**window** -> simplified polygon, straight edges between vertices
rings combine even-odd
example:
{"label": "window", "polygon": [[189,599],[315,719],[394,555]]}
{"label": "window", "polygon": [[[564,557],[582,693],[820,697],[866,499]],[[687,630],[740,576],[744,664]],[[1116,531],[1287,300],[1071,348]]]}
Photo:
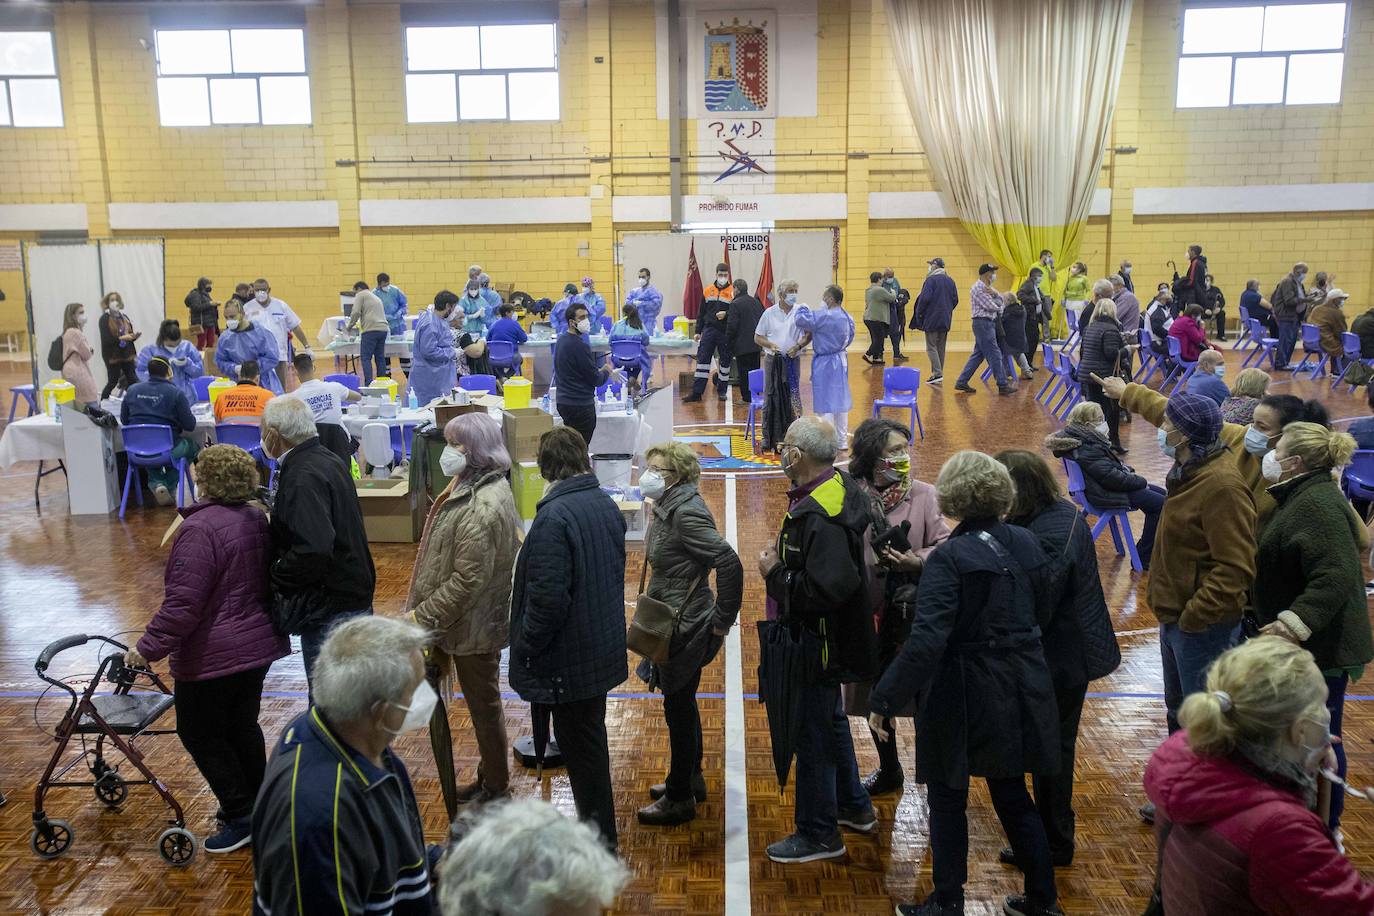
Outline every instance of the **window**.
{"label": "window", "polygon": [[256,124],[269,125],[310,124],[312,115],[309,78],[306,74],[304,31],[298,28],[247,28],[239,29],[161,29],[156,31],[160,123],[165,127]]}
{"label": "window", "polygon": [[1177,108],[1194,108],[1276,104],[1299,105],[1340,103],[1347,22],[1347,3],[1291,2],[1267,5],[1197,5],[1184,8],[1176,99]]}
{"label": "window", "polygon": [[62,127],[64,123],[60,89],[56,71],[53,33],[49,31],[0,31],[0,126],[25,127]]}
{"label": "window", "polygon": [[406,80],[407,120],[412,123],[431,123],[467,120],[558,121],[560,112],[557,60],[557,28],[554,22],[471,26],[412,26],[406,28]]}

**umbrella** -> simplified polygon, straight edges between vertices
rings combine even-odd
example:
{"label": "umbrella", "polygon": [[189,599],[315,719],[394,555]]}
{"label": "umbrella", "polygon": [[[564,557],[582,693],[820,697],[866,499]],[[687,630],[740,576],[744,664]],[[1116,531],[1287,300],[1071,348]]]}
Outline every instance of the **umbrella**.
{"label": "umbrella", "polygon": [[796,626],[785,620],[759,621],[760,655],[759,676],[759,697],[766,707],[773,760],[780,789],[786,786],[804,712],[802,706],[803,686],[816,681],[822,672],[820,639],[804,627]]}
{"label": "umbrella", "polygon": [[443,679],[434,653],[430,652],[426,654],[426,677],[439,695],[431,717],[429,733],[444,802],[449,822],[453,823],[458,809],[456,767],[454,759],[451,732],[442,683]]}

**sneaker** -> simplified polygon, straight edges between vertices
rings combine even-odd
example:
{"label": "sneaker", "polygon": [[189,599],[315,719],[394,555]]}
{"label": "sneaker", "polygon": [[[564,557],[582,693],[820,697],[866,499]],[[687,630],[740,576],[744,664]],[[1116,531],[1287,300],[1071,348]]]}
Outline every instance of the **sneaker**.
{"label": "sneaker", "polygon": [[837,818],[837,824],[841,827],[865,834],[871,834],[876,832],[878,828],[878,822],[875,813],[871,806],[865,809],[845,811],[841,809]]}
{"label": "sneaker", "polygon": [[971,394],[977,393],[975,389],[966,384],[955,383],[954,390],[964,393]]}
{"label": "sneaker", "polygon": [[1016,386],[1010,385],[998,387],[998,395],[1009,395],[1014,394],[1019,390]]}
{"label": "sneaker", "polygon": [[861,782],[870,797],[888,794],[895,792],[902,788],[904,781],[904,774],[899,770],[891,772],[880,769],[872,773]]}
{"label": "sneaker", "polygon": [[768,846],[766,852],[769,859],[782,864],[797,864],[843,857],[847,851],[842,839],[838,834],[830,842],[822,843],[810,840],[797,832]]}
{"label": "sneaker", "polygon": [[638,810],[637,817],[640,824],[651,826],[674,826],[693,821],[696,816],[696,803],[692,797],[680,801],[670,799],[665,796]]}
{"label": "sneaker", "polygon": [[[704,803],[707,798],[707,791],[703,773],[697,773],[692,778],[692,786],[694,799],[698,803]],[[650,787],[649,795],[652,800],[657,800],[666,796],[666,783],[660,783]]]}
{"label": "sneaker", "polygon": [[1369,597],[1374,597],[1374,579],[1365,584],[1366,596]]}
{"label": "sneaker", "polygon": [[225,822],[219,831],[205,840],[203,846],[206,853],[214,854],[227,853],[243,848],[251,843],[251,824],[249,818],[244,818],[235,821]]}
{"label": "sneaker", "polygon": [[[1051,862],[1053,867],[1058,868],[1067,867],[1072,864],[1073,852],[1071,850],[1068,854],[1051,852]],[[1020,868],[1012,847],[1008,846],[1001,849],[999,855],[999,862],[1006,865],[1011,865]]]}
{"label": "sneaker", "polygon": [[1155,816],[1156,806],[1152,801],[1148,801],[1138,808],[1138,814],[1144,823],[1152,825],[1155,823]]}
{"label": "sneaker", "polygon": [[1004,916],[1064,916],[1063,911],[1055,905],[1045,907],[1032,903],[1025,895],[1012,895],[1004,898],[1003,909]]}
{"label": "sneaker", "polygon": [[963,916],[964,912],[963,902],[947,904],[940,903],[933,894],[918,904],[901,904],[897,906],[895,911],[898,916]]}
{"label": "sneaker", "polygon": [[930,384],[939,384],[943,382],[943,374],[938,373],[930,377],[927,381],[929,385]]}
{"label": "sneaker", "polygon": [[717,400],[721,402],[726,401],[728,396],[726,392],[717,392]]}
{"label": "sneaker", "polygon": [[170,506],[173,502],[173,498],[168,488],[162,485],[158,485],[153,488],[152,493],[155,500],[159,506],[164,507]]}

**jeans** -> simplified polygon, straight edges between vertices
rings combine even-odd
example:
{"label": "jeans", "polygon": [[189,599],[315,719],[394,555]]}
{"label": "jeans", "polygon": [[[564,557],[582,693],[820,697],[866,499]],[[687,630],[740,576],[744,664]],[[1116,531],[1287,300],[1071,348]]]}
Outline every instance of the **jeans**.
{"label": "jeans", "polygon": [[571,405],[559,403],[556,410],[563,420],[565,425],[575,430],[582,435],[589,448],[597,423],[597,411],[595,403],[588,405]]}
{"label": "jeans", "polygon": [[361,610],[337,613],[331,616],[319,625],[305,629],[300,635],[302,658],[309,687],[314,665],[321,648],[329,633],[335,626],[353,617],[372,613],[371,607]]}
{"label": "jeans", "polygon": [[942,376],[947,342],[948,330],[939,331],[925,331],[926,352],[931,365],[931,376]]}
{"label": "jeans", "polygon": [[506,791],[509,781],[509,748],[504,720],[504,712],[499,683],[499,667],[501,654],[499,650],[494,652],[456,656],[452,658],[455,675],[469,712],[481,759],[477,771],[477,781],[492,794],[500,794]]}
{"label": "jeans", "polygon": [[1299,338],[1300,324],[1297,319],[1281,319],[1277,320],[1278,328],[1278,342],[1276,349],[1277,368],[1283,368],[1288,366]]}
{"label": "jeans", "polygon": [[[1340,737],[1342,733],[1343,707],[1345,696],[1349,681],[1349,674],[1343,673],[1338,676],[1326,676],[1325,680],[1328,688],[1327,708],[1331,717],[1330,731],[1333,736]],[[1333,831],[1338,828],[1344,805],[1344,793],[1339,786],[1332,786],[1330,812],[1328,825]],[[1343,780],[1347,772],[1347,762],[1344,744],[1337,742],[1334,746],[1338,774]]]}
{"label": "jeans", "polygon": [[671,762],[665,785],[668,799],[674,801],[685,801],[693,797],[692,777],[702,772],[702,757],[703,751],[701,721],[696,696],[702,670],[698,668],[694,676],[678,691],[663,694],[664,719],[668,727]]}
{"label": "jeans", "polygon": [[[1023,776],[986,779],[995,811],[1024,874],[1024,892],[1033,904],[1048,908],[1056,902],[1057,894],[1044,824],[1026,788]],[[933,782],[928,784],[929,828],[933,881],[937,900],[945,906],[963,902],[963,887],[967,880],[968,828],[966,812],[969,784],[966,776],[960,784],[950,785]]]}
{"label": "jeans", "polygon": [[731,369],[733,378],[737,386],[740,399],[747,404],[751,399],[749,387],[749,373],[760,368],[761,353],[756,351],[752,353],[734,354]]}
{"label": "jeans", "polygon": [[984,361],[988,362],[991,367],[999,389],[1007,388],[1009,384],[1005,360],[997,342],[996,321],[988,318],[974,318],[971,323],[975,341],[975,347],[959,376],[955,386],[967,386],[970,379]]}
{"label": "jeans", "polygon": [[697,352],[693,394],[699,396],[705,392],[710,378],[710,366],[714,354],[717,361],[716,390],[718,394],[726,394],[730,383],[731,355],[728,339],[723,329],[715,327],[706,327],[702,333]]}
{"label": "jeans", "polygon": [[1238,630],[1238,623],[1217,623],[1198,633],[1185,632],[1175,623],[1164,623],[1160,629],[1160,639],[1168,730],[1171,735],[1180,728],[1176,715],[1186,696],[1204,689],[1207,669],[1216,658],[1234,644]]}
{"label": "jeans", "polygon": [[797,832],[811,841],[828,844],[838,836],[838,814],[841,809],[847,812],[867,812],[872,810],[872,804],[860,781],[848,720],[842,708],[839,685],[823,683],[803,686],[801,707],[803,714],[796,745],[795,818]]}
{"label": "jeans", "polygon": [[1054,686],[1059,723],[1060,745],[1060,768],[1056,773],[1033,774],[1032,783],[1036,807],[1041,817],[1051,855],[1071,857],[1074,851],[1075,815],[1072,804],[1076,742],[1087,685],[1072,687]]}
{"label": "jeans", "polygon": [[1142,565],[1148,569],[1151,561],[1156,529],[1166,496],[1165,489],[1156,485],[1147,485],[1146,487],[1127,493],[1130,508],[1143,512],[1143,527],[1137,543],[1137,549]]}
{"label": "jeans", "polygon": [[567,771],[576,808],[581,819],[592,823],[599,828],[603,841],[609,849],[615,850],[618,846],[607,734],[605,722],[606,696],[601,695],[589,699],[553,705],[551,709],[553,730]]}
{"label": "jeans", "polygon": [[370,385],[375,377],[385,378],[389,376],[389,367],[385,352],[387,336],[387,331],[370,331],[361,333],[360,346],[360,359],[364,376],[364,385]]}
{"label": "jeans", "polygon": [[258,723],[263,684],[269,665],[203,681],[177,681],[174,689],[178,736],[208,784],[227,821],[246,820],[251,814],[255,799],[263,781],[266,762],[264,735]]}
{"label": "jeans", "polygon": [[884,354],[885,341],[888,334],[889,326],[887,322],[873,321],[865,319],[864,324],[869,332],[871,341],[866,353],[870,358],[882,360]]}

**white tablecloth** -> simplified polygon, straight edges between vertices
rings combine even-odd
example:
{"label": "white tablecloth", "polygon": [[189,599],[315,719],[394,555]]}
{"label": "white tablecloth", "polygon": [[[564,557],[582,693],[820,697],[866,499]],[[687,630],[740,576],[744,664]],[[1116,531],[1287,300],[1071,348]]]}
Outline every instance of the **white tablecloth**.
{"label": "white tablecloth", "polygon": [[[46,414],[40,414],[9,424],[0,440],[0,470],[7,469],[16,463],[26,461],[56,461],[65,459],[64,439],[60,423]],[[196,413],[196,439],[204,446],[213,434],[215,423],[212,415]],[[116,432],[115,441],[116,450],[122,450],[122,441]]]}

